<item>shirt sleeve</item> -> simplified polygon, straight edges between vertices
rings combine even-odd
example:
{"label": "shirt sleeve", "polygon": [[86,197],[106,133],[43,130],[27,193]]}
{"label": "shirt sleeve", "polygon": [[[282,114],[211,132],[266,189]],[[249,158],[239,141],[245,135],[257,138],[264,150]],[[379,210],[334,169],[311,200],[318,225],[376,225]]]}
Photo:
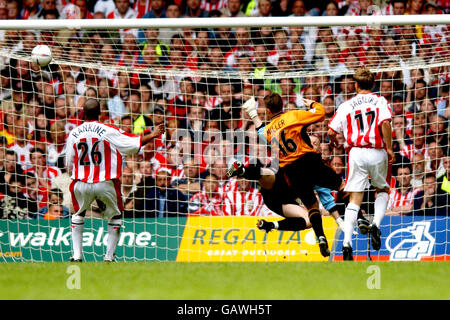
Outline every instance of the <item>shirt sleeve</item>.
{"label": "shirt sleeve", "polygon": [[389,104],[385,101],[380,109],[379,117],[379,121],[378,125],[387,120],[391,120],[392,118],[391,108]]}
{"label": "shirt sleeve", "polygon": [[133,134],[127,133],[120,129],[111,129],[105,139],[110,143],[122,154],[129,155],[138,153],[141,147],[141,136]]}
{"label": "shirt sleeve", "polygon": [[304,125],[305,124],[310,124],[324,120],[325,114],[325,110],[323,105],[319,103],[315,102],[312,106],[314,107],[308,110],[299,110],[289,111],[291,112],[295,115],[297,123]]}
{"label": "shirt sleeve", "polygon": [[332,130],[337,133],[342,133],[343,131],[343,130],[340,118],[341,118],[340,115],[339,109],[338,109],[328,124],[328,128]]}

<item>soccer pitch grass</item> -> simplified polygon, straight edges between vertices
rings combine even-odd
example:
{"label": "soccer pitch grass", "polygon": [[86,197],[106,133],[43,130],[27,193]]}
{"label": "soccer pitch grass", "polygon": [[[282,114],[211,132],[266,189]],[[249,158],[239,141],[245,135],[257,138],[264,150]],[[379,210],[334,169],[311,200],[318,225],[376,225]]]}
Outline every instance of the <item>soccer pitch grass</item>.
{"label": "soccer pitch grass", "polygon": [[[450,299],[450,263],[446,262],[368,262],[288,263],[192,263],[170,262],[92,263],[0,263],[0,299],[5,300],[61,300],[85,299],[106,300],[114,299],[125,300],[336,300],[349,299],[370,300],[374,299],[383,300]],[[70,289],[66,285],[71,274],[67,273],[69,266],[78,266],[79,270],[81,289]],[[368,289],[368,282],[376,286],[375,276],[379,276],[379,289]]]}

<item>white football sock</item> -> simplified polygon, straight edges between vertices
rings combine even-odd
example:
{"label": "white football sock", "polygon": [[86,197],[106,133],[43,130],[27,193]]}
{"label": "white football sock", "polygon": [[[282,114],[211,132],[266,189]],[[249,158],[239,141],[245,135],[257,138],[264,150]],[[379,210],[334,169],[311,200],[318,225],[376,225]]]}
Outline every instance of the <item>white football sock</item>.
{"label": "white football sock", "polygon": [[116,249],[120,234],[121,220],[119,219],[113,219],[115,220],[111,220],[108,224],[108,238],[107,249],[106,254],[104,259],[107,260],[113,260],[114,258],[114,254]]}
{"label": "white football sock", "polygon": [[352,241],[353,231],[355,227],[357,220],[358,213],[360,208],[359,206],[353,203],[349,203],[345,211],[344,220],[344,237],[343,246],[347,246],[352,247]]}
{"label": "white football sock", "polygon": [[72,236],[73,254],[73,258],[79,260],[77,259],[82,259],[82,242],[84,226],[84,222],[85,218],[81,216],[75,215],[76,216],[72,216]]}
{"label": "white football sock", "polygon": [[388,194],[389,193],[383,192],[377,194],[374,204],[374,215],[373,224],[375,224],[379,229],[382,220],[386,212],[389,199]]}

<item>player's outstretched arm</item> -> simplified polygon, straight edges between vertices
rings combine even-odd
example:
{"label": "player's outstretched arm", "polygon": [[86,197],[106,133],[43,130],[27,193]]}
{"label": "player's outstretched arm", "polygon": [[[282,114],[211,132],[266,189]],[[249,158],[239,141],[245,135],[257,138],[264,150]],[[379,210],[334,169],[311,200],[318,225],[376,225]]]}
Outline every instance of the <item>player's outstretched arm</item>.
{"label": "player's outstretched arm", "polygon": [[142,137],[142,140],[141,143],[143,147],[145,145],[155,138],[160,136],[163,132],[164,134],[165,127],[164,123],[157,125],[151,133],[144,133]]}
{"label": "player's outstretched arm", "polygon": [[253,96],[245,102],[242,107],[246,112],[249,116],[250,118],[253,122],[256,128],[258,128],[262,126],[263,125],[262,120],[258,117],[257,112],[256,102]]}

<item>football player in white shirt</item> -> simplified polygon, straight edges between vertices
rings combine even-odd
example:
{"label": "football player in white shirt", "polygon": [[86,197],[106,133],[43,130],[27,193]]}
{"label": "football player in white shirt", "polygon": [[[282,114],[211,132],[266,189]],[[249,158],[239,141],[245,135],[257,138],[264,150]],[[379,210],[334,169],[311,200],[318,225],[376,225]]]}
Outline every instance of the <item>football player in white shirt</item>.
{"label": "football player in white shirt", "polygon": [[99,122],[100,110],[100,103],[95,99],[88,99],[83,107],[84,117],[84,123],[73,129],[70,133],[66,143],[66,164],[69,169],[72,181],[70,188],[75,213],[72,217],[72,234],[73,254],[71,261],[82,262],[82,242],[85,216],[86,210],[90,208],[91,203],[96,200],[103,204],[102,217],[108,220],[108,238],[107,249],[104,261],[114,261],[114,254],[120,234],[121,220],[123,209],[120,181],[122,170],[122,156],[139,152],[140,148],[156,137],[160,136],[165,128],[163,124],[156,126],[151,134],[148,129],[141,135],[130,134],[113,126]]}
{"label": "football player in white shirt", "polygon": [[[336,146],[336,135],[341,132],[345,138],[345,147],[348,152],[348,175],[344,191],[350,192],[350,200],[345,212],[343,252],[344,260],[353,260],[352,247],[352,233],[357,220],[357,215],[363,199],[365,189],[369,187],[371,183],[376,189],[377,193],[374,206],[374,219],[368,229],[371,235],[372,245],[375,250],[379,250],[381,246],[381,234],[379,227],[387,209],[389,188],[388,177],[388,169],[395,157],[392,146],[391,109],[386,99],[371,92],[375,82],[374,74],[366,68],[359,68],[353,76],[357,92],[356,96],[340,105],[330,122],[328,133],[332,147]],[[371,179],[369,184],[369,175]]]}

